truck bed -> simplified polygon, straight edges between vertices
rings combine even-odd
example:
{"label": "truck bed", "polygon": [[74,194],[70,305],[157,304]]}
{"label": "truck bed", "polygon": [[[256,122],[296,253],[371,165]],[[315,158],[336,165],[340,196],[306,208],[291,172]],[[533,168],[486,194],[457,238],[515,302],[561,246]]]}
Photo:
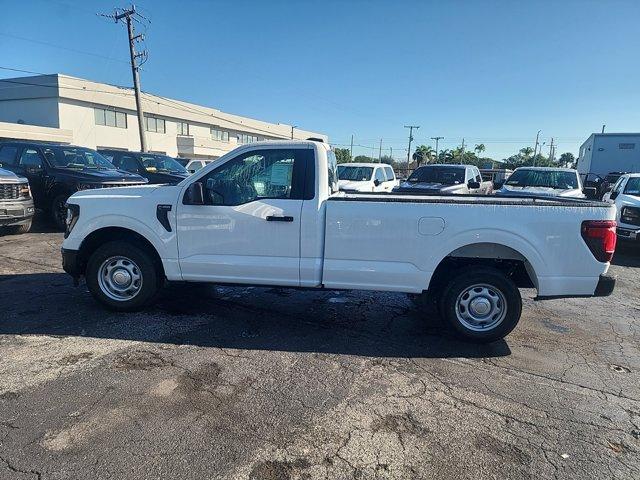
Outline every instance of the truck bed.
{"label": "truck bed", "polygon": [[491,195],[458,194],[454,195],[418,195],[410,193],[396,193],[392,194],[378,193],[342,193],[330,197],[328,201],[356,201],[379,202],[422,203],[428,203],[488,205],[545,206],[568,207],[604,207],[608,207],[609,203],[593,200],[557,197],[553,198],[538,196],[515,196],[503,197]]}

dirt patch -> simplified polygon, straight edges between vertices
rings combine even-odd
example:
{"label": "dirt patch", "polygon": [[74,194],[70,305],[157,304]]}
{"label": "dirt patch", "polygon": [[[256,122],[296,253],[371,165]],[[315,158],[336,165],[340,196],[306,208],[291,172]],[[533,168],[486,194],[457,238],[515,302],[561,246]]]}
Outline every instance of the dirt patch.
{"label": "dirt patch", "polygon": [[531,456],[521,449],[514,445],[505,442],[489,435],[476,435],[475,442],[475,446],[487,452],[497,456],[501,459],[520,466],[529,465],[531,462]]}
{"label": "dirt patch", "polygon": [[253,468],[249,475],[249,480],[290,480],[294,474],[306,469],[312,465],[305,459],[298,459],[292,462],[286,461],[266,461],[257,463]]}
{"label": "dirt patch", "polygon": [[431,431],[423,425],[410,413],[406,413],[399,415],[387,415],[383,417],[375,419],[372,423],[371,428],[374,433],[381,432],[389,433],[406,434],[417,436],[425,436]]}
{"label": "dirt patch", "polygon": [[87,360],[93,357],[93,352],[83,352],[78,354],[71,354],[61,358],[57,363],[61,366],[67,366],[74,365],[83,360]]}
{"label": "dirt patch", "polygon": [[113,363],[114,369],[125,371],[144,371],[163,367],[171,364],[171,362],[155,352],[146,350],[135,350],[130,352],[126,352],[119,355],[114,359]]}

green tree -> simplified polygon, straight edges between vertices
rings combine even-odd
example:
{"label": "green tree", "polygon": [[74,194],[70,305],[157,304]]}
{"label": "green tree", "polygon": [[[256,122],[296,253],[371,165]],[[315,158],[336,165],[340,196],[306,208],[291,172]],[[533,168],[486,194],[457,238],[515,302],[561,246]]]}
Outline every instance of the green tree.
{"label": "green tree", "polygon": [[335,156],[336,154],[337,163],[346,163],[351,161],[351,157],[350,150],[346,148],[335,148],[334,150]]}
{"label": "green tree", "polygon": [[423,145],[417,147],[412,157],[415,162],[417,167],[419,167],[421,163],[429,163],[433,161],[435,152],[431,146]]}
{"label": "green tree", "polygon": [[357,155],[353,160],[354,162],[361,163],[373,163],[377,162],[377,159],[372,158],[365,155]]}
{"label": "green tree", "polygon": [[571,168],[576,168],[576,160],[574,155],[570,152],[566,152],[562,154],[561,155],[558,162],[561,166],[565,166]]}
{"label": "green tree", "polygon": [[534,152],[534,150],[530,147],[525,147],[521,149],[519,151],[525,158],[529,158]]}

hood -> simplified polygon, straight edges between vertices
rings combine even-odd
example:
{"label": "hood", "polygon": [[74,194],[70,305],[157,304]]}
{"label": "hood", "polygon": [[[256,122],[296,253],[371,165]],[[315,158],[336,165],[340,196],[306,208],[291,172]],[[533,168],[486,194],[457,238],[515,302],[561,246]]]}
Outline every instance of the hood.
{"label": "hood", "polygon": [[157,189],[162,187],[159,185],[154,184],[152,185],[148,185],[128,186],[108,188],[101,188],[82,190],[75,193],[69,199],[95,198],[125,198],[146,197],[153,193]]}
{"label": "hood", "polygon": [[339,189],[344,190],[358,190],[363,188],[367,189],[371,189],[372,181],[361,181],[343,180],[339,180],[338,183]]}
{"label": "hood", "polygon": [[584,198],[584,195],[581,190],[576,188],[568,189],[555,189],[548,187],[522,187],[505,185],[495,192],[497,195],[514,196],[534,196],[561,197],[580,198]]}
{"label": "hood", "polygon": [[443,193],[454,192],[464,188],[465,184],[460,184],[450,185],[441,183],[425,182],[412,182],[404,181],[394,190],[402,192],[408,192],[413,191],[421,193]]}
{"label": "hood", "polygon": [[7,184],[27,183],[29,181],[23,177],[19,177],[13,172],[4,169],[0,169],[0,183]]}
{"label": "hood", "polygon": [[61,176],[65,176],[82,181],[100,183],[124,183],[122,184],[135,183],[139,184],[148,182],[147,180],[139,175],[120,170],[112,169],[107,170],[87,169],[53,168],[52,171]]}

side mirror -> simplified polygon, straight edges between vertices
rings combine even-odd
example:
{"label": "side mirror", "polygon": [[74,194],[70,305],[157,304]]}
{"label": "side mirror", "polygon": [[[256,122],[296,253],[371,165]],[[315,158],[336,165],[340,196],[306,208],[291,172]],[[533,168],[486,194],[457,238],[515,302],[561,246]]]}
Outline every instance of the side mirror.
{"label": "side mirror", "polygon": [[203,183],[199,182],[194,182],[188,186],[184,196],[183,203],[187,205],[204,205]]}
{"label": "side mirror", "polygon": [[480,188],[480,183],[476,181],[472,180],[470,180],[467,185],[468,185],[468,187],[472,189],[476,189]]}
{"label": "side mirror", "polygon": [[379,186],[381,184],[380,180],[376,179],[375,179],[373,183],[374,183],[375,186]]}
{"label": "side mirror", "polygon": [[587,199],[595,199],[597,196],[597,191],[596,187],[584,187],[583,189],[583,193]]}
{"label": "side mirror", "polygon": [[614,200],[618,197],[619,193],[619,191],[612,191],[609,198],[612,200]]}

